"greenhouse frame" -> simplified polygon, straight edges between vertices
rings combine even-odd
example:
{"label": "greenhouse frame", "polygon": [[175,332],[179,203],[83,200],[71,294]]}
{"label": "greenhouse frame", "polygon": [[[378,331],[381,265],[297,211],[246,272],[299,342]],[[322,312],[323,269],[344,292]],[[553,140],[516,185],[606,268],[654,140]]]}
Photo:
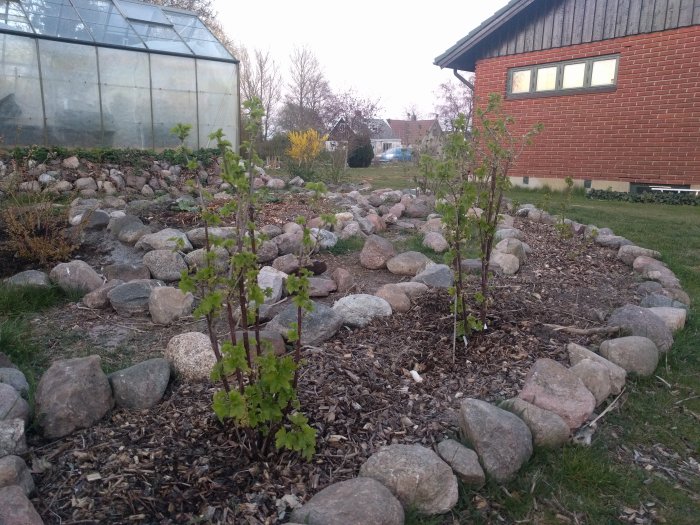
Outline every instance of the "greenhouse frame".
{"label": "greenhouse frame", "polygon": [[239,141],[239,63],[193,12],[157,6],[133,0],[0,0],[0,147],[39,145],[88,148],[97,147],[160,149],[176,146],[180,143],[170,130],[178,123],[191,124],[192,130],[187,145],[193,149],[211,146],[208,134],[220,128],[235,147]]}

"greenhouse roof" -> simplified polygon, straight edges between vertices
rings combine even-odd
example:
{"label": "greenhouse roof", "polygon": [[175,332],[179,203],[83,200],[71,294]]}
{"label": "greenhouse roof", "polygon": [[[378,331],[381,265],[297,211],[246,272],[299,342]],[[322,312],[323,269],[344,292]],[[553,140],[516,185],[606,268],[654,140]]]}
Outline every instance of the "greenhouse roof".
{"label": "greenhouse roof", "polygon": [[170,54],[236,62],[236,60],[194,13],[178,9],[153,5],[134,0],[0,0],[0,32],[29,34],[39,37]]}

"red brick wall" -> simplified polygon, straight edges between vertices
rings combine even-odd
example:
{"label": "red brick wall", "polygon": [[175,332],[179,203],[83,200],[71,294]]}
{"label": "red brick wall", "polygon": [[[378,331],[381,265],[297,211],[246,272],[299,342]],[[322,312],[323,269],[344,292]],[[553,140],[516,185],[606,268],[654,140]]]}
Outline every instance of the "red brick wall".
{"label": "red brick wall", "polygon": [[484,101],[490,92],[505,95],[508,68],[618,53],[620,57],[617,89],[612,92],[554,96],[542,98],[504,100],[504,110],[515,118],[517,128],[523,130],[538,122],[544,123],[544,131],[520,158],[510,175],[553,178],[591,179],[645,183],[700,184],[700,25],[678,29],[524,54],[480,60],[476,65],[476,101]]}

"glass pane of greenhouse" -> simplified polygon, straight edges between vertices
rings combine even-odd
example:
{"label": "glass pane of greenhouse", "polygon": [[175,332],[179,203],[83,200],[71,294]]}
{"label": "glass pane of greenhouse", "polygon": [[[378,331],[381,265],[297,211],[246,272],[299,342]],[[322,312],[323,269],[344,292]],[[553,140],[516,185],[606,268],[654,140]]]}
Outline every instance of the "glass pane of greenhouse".
{"label": "glass pane of greenhouse", "polygon": [[181,10],[167,9],[133,0],[0,0],[0,133],[6,146],[41,144],[74,147],[116,147],[161,148],[178,146],[178,140],[169,132],[176,123],[187,123],[194,126],[187,146],[194,148],[207,146],[210,132],[220,128],[235,146],[238,142],[238,62],[194,14]]}

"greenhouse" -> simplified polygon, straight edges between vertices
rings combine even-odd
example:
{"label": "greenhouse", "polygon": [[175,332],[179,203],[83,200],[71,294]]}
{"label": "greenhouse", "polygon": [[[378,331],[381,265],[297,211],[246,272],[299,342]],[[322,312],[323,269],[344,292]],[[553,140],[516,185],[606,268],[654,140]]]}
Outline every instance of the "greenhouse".
{"label": "greenhouse", "polygon": [[192,12],[160,7],[132,0],[0,0],[0,147],[43,145],[71,147],[127,147],[157,149],[175,146],[179,141],[169,132],[177,122],[192,124],[192,132],[187,145],[193,148],[208,147],[210,133],[221,128],[232,143],[237,145],[239,130],[238,114],[239,102],[238,62]]}

